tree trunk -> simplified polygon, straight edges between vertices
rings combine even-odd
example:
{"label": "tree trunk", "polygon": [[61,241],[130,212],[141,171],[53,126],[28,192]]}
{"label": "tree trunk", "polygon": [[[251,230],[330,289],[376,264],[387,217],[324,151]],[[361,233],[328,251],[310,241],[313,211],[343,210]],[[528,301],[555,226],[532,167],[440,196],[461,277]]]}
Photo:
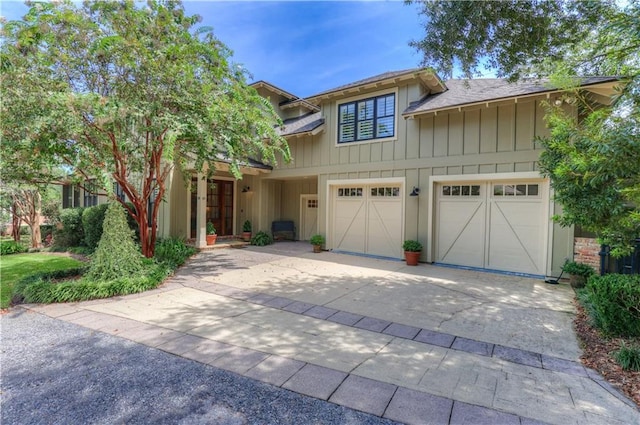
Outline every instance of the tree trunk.
{"label": "tree trunk", "polygon": [[20,235],[21,219],[18,213],[18,209],[17,202],[13,201],[11,205],[12,223],[12,236],[15,242],[20,242]]}

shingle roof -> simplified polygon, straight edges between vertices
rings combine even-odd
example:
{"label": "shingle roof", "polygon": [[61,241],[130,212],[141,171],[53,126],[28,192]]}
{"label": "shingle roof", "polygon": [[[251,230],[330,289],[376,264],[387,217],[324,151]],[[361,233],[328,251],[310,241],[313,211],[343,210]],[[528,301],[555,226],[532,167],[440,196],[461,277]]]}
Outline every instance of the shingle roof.
{"label": "shingle roof", "polygon": [[[245,161],[240,161],[240,165],[246,167],[267,170],[271,170],[274,168],[271,166],[263,163],[257,160],[248,157]],[[215,161],[230,164],[232,161],[228,156],[226,152],[217,152]]]}
{"label": "shingle roof", "polygon": [[307,133],[312,131],[323,125],[325,121],[320,112],[317,112],[290,119],[284,121],[284,126],[279,131],[282,136],[289,136],[299,134]]}
{"label": "shingle roof", "polygon": [[[556,91],[557,89],[550,86],[548,80],[532,80],[510,83],[504,79],[484,79],[458,80],[454,79],[445,82],[447,90],[441,93],[427,95],[419,101],[412,102],[402,115],[410,115],[445,109],[477,103],[540,93]],[[583,79],[582,86],[586,86],[603,82],[616,81],[617,77],[591,77]]]}
{"label": "shingle roof", "polygon": [[403,70],[387,72],[363,79],[350,83],[333,88],[313,95],[306,98],[309,99],[325,95],[331,93],[341,91],[350,88],[368,84],[411,73],[416,72],[423,70],[423,68],[412,68]]}

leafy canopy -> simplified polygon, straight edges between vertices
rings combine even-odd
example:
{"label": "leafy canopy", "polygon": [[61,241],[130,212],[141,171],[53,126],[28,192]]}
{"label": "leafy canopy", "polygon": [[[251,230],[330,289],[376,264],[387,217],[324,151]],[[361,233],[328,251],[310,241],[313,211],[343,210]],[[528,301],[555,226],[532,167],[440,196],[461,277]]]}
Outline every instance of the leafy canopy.
{"label": "leafy canopy", "polygon": [[[2,106],[3,170],[8,163],[24,165],[13,170],[22,179],[56,180],[61,177],[54,171],[57,164],[64,164],[79,184],[91,178],[99,191],[110,193],[115,179],[134,206],[123,205],[139,223],[144,255],[152,256],[155,243],[155,224],[159,205],[165,193],[165,181],[176,165],[189,177],[191,170],[213,173],[216,159],[228,162],[230,172],[239,178],[242,165],[251,157],[275,165],[278,153],[288,160],[289,150],[285,140],[276,131],[279,120],[270,103],[247,85],[244,69],[230,62],[231,53],[209,27],[196,28],[199,16],[187,16],[179,1],[148,1],[145,5],[128,0],[108,2],[86,2],[81,5],[65,0],[59,2],[33,3],[23,20],[6,22],[1,47],[3,99]],[[153,217],[151,234],[146,234],[148,216]],[[148,212],[147,204],[151,197],[157,199]]]}
{"label": "leafy canopy", "polygon": [[[552,85],[565,91],[565,99],[570,99],[576,110],[568,110],[560,105],[546,104],[546,119],[551,135],[539,141],[546,149],[538,162],[542,173],[550,178],[555,198],[563,207],[563,214],[557,218],[562,225],[577,225],[597,234],[603,243],[611,245],[616,256],[629,253],[640,231],[640,1],[633,0],[624,3],[611,1],[511,0],[496,2],[437,1],[420,2],[420,12],[426,18],[424,39],[411,43],[424,54],[424,62],[449,77],[457,67],[467,79],[479,74],[484,67],[512,80],[533,77],[543,77]],[[620,78],[617,97],[612,100],[583,90],[580,85],[582,76],[614,75]]]}

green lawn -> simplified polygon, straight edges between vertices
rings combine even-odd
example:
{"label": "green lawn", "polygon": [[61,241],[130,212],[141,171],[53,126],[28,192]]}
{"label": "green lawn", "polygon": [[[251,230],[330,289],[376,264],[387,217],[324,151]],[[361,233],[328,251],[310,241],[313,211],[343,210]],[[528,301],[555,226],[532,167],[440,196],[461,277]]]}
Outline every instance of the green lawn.
{"label": "green lawn", "polygon": [[24,277],[39,272],[47,272],[67,269],[81,266],[82,262],[71,258],[62,256],[38,253],[27,253],[2,256],[0,258],[0,308],[7,308],[10,302],[13,285],[18,281]]}

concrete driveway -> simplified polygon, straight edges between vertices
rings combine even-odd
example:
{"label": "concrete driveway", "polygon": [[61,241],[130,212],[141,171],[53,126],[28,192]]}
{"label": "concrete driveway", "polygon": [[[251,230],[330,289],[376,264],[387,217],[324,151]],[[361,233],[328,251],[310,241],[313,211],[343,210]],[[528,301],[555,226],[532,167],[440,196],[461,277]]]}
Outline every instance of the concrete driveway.
{"label": "concrete driveway", "polygon": [[539,280],[423,265],[408,268],[403,262],[329,253],[313,254],[308,244],[282,242],[268,247],[220,250],[201,253],[159,289],[141,294],[106,300],[61,305],[31,306],[34,310],[87,327],[109,333],[310,396],[405,423],[623,424],[640,423],[639,411],[596,373],[579,364],[580,349],[572,328],[572,289],[565,285],[548,285]]}

